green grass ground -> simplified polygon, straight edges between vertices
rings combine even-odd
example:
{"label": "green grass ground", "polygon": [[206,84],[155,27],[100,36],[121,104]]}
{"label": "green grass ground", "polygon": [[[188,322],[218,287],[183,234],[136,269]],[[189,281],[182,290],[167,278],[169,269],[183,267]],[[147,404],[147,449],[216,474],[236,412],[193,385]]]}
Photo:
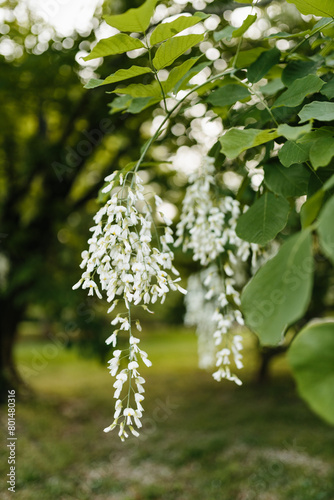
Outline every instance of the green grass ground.
{"label": "green grass ground", "polygon": [[[112,381],[105,367],[92,360],[79,358],[74,351],[56,348],[40,341],[24,341],[17,347],[18,362],[37,394],[27,402],[17,403],[17,499],[22,500],[326,500],[334,500],[334,430],[315,416],[297,396],[292,382],[282,363],[277,364],[273,381],[263,388],[253,384],[249,372],[244,375],[245,384],[240,388],[228,383],[216,383],[210,374],[197,369],[196,339],[193,334],[180,330],[168,334],[160,331],[146,337],[143,342],[155,365],[145,371],[147,395],[143,432],[139,439],[133,438],[122,444],[115,433],[103,434],[102,429],[111,422],[113,412]],[[4,446],[1,451],[0,473],[3,480],[8,472],[7,451]],[[0,499],[15,498],[2,480],[0,488]],[[2,412],[1,424],[6,434],[6,415]],[[254,359],[249,355],[249,364],[254,367]]]}

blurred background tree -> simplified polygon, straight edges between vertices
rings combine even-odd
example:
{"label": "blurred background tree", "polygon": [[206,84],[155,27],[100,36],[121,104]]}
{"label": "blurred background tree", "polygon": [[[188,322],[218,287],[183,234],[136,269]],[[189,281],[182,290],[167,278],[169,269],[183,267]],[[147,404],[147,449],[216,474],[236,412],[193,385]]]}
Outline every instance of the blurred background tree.
{"label": "blurred background tree", "polygon": [[[89,47],[89,42],[94,39],[94,29],[98,24],[97,17],[92,20],[91,28],[82,33],[75,32],[69,37],[62,36],[26,8],[22,2],[10,1],[1,4],[1,14],[4,19],[0,41],[1,107],[0,138],[1,144],[0,162],[1,168],[0,189],[1,193],[0,212],[1,243],[0,338],[0,385],[2,398],[6,393],[9,386],[17,386],[22,380],[14,364],[13,349],[19,327],[24,320],[36,321],[47,334],[61,323],[69,340],[85,325],[95,336],[103,327],[103,318],[96,318],[89,303],[70,290],[77,278],[79,254],[88,235],[89,213],[94,211],[94,199],[105,173],[135,158],[139,148],[138,117],[116,116],[112,122],[107,117],[108,96],[99,90],[92,92],[84,91],[80,72],[85,70],[76,60],[76,56]],[[116,67],[125,65],[121,57],[113,61]],[[101,73],[112,72],[114,68],[100,67]],[[101,16],[102,8],[97,8],[96,17]]]}

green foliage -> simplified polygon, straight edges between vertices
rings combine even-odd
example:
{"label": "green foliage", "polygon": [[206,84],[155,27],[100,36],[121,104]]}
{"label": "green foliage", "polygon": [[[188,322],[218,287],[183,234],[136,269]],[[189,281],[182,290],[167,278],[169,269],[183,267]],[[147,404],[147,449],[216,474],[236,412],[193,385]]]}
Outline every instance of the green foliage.
{"label": "green foliage", "polygon": [[280,124],[277,129],[278,134],[283,136],[287,139],[292,141],[296,141],[299,137],[305,134],[310,132],[312,127],[311,123],[309,123],[303,126],[293,126],[293,127],[287,124]]}
{"label": "green foliage", "polygon": [[320,93],[322,94],[329,99],[329,100],[334,98],[334,78],[333,78],[328,82],[327,82],[321,90]]}
{"label": "green foliage", "polygon": [[300,79],[311,74],[315,74],[319,64],[315,61],[309,60],[295,60],[297,61],[292,61],[287,64],[283,70],[282,75],[282,80],[285,85],[289,87],[295,80]]}
{"label": "green foliage", "polygon": [[236,30],[236,28],[230,25],[228,25],[219,31],[214,33],[213,37],[216,42],[225,39],[229,41],[232,39],[233,35]]}
{"label": "green foliage", "polygon": [[288,358],[295,376],[299,393],[306,401],[315,412],[330,423],[334,425],[334,403],[333,380],[334,352],[334,322],[324,322],[311,323],[301,331],[293,342],[289,351]]}
{"label": "green foliage", "polygon": [[308,190],[308,186],[310,178],[310,171],[302,164],[295,164],[290,166],[288,171],[278,160],[264,165],[263,166],[265,175],[264,178],[265,185],[273,192],[284,197],[298,197],[306,194]]}
{"label": "green foliage", "polygon": [[311,14],[318,16],[323,16],[334,17],[334,5],[332,0],[286,0],[290,3],[295,4],[298,9],[301,13],[306,15]]}
{"label": "green foliage", "polygon": [[310,160],[313,167],[316,171],[320,167],[324,167],[329,164],[334,155],[334,137],[333,139],[334,128],[332,133],[328,133],[331,135],[325,135],[321,136],[314,141],[310,149]]}
{"label": "green foliage", "polygon": [[324,253],[332,262],[334,265],[334,223],[333,225],[334,217],[334,197],[332,197],[326,204],[321,212],[319,219],[318,227],[319,241],[322,249]]}
{"label": "green foliage", "polygon": [[146,0],[140,7],[136,8],[132,8],[122,14],[109,16],[104,17],[105,21],[111,26],[121,31],[128,32],[135,32],[144,33],[149,26],[151,18],[158,0]]}
{"label": "green foliage", "polygon": [[233,159],[239,156],[243,151],[263,144],[273,140],[279,136],[276,129],[263,130],[253,129],[246,129],[242,130],[235,128],[231,128],[220,138],[221,148],[221,152],[226,155],[226,158]]}
{"label": "green foliage", "polygon": [[243,22],[241,26],[233,31],[233,37],[241,37],[247,30],[251,25],[253,25],[257,18],[257,15],[255,14],[253,15],[248,15],[246,19]]}
{"label": "green foliage", "polygon": [[171,65],[175,60],[183,54],[189,49],[203,40],[203,35],[188,35],[186,36],[181,36],[167,40],[167,41],[160,45],[157,51],[153,60],[153,64],[156,69],[159,70],[166,67]]}
{"label": "green foliage", "polygon": [[170,72],[166,81],[162,82],[162,86],[166,94],[174,89],[177,93],[178,85],[182,79],[184,82],[184,77],[188,74],[190,70],[199,59],[198,56],[194,58],[190,58],[188,59],[178,66],[173,68]]}
{"label": "green foliage", "polygon": [[203,18],[196,16],[180,16],[175,20],[171,22],[158,25],[152,33],[150,37],[150,45],[155,45],[168,39],[172,37],[176,34],[190,27],[195,25],[200,22]]}
{"label": "green foliage", "polygon": [[237,234],[241,239],[258,244],[263,246],[274,239],[280,231],[282,231],[286,225],[290,208],[289,203],[282,197],[277,197],[271,193],[265,192],[239,219],[236,230]]}
{"label": "green foliage", "polygon": [[248,89],[244,86],[236,84],[229,84],[219,88],[215,90],[208,96],[206,100],[211,104],[215,106],[219,106],[221,107],[225,106],[229,106],[233,104],[238,101],[241,101],[249,97],[250,97],[250,93]]}
{"label": "green foliage", "polygon": [[[304,98],[308,95],[312,93],[318,92],[322,87],[325,82],[315,75],[309,75],[302,78],[293,81],[290,87],[284,92],[278,98],[275,102],[273,108],[276,108],[282,106],[293,107],[297,106],[303,102]],[[309,118],[307,118],[302,121],[305,121]]]}
{"label": "green foliage", "polygon": [[317,216],[322,206],[324,198],[324,194],[323,190],[319,190],[303,204],[301,211],[301,220],[302,228],[305,229],[313,223]]}
{"label": "green foliage", "polygon": [[110,84],[122,81],[128,79],[134,78],[143,74],[152,73],[152,70],[149,68],[137,66],[132,66],[128,69],[121,69],[117,71],[103,80],[97,79],[90,79],[88,83],[83,88],[90,89],[95,88],[99,86],[104,85]]}
{"label": "green foliage", "polygon": [[146,98],[147,97],[157,97],[157,98],[161,97],[161,94],[158,82],[155,81],[150,84],[145,85],[141,84],[131,84],[126,87],[121,87],[114,89],[113,93],[125,94],[134,97]]}
{"label": "green foliage", "polygon": [[84,58],[85,62],[96,58],[119,54],[125,53],[125,52],[145,47],[142,42],[138,39],[122,33],[120,33],[109,38],[100,40],[96,45],[90,54]]}
{"label": "green foliage", "polygon": [[309,151],[311,146],[310,142],[305,142],[288,140],[283,146],[279,152],[278,156],[280,161],[284,167],[289,167],[294,164],[303,163],[307,161],[309,157]]}
{"label": "green foliage", "polygon": [[325,182],[318,191],[315,192],[312,196],[308,197],[307,201],[303,205],[301,211],[301,222],[303,228],[307,227],[313,223],[317,216],[323,204],[325,198],[326,192],[334,187],[334,176],[333,176]]}
{"label": "green foliage", "polygon": [[271,49],[260,54],[256,61],[251,64],[247,71],[247,77],[250,83],[255,83],[257,82],[267,74],[272,67],[279,63],[281,54],[279,50],[275,47]]}
{"label": "green foliage", "polygon": [[334,103],[329,102],[317,101],[313,102],[305,105],[302,109],[298,114],[301,123],[311,119],[315,119],[320,121],[324,121],[326,122],[334,120]]}
{"label": "green foliage", "polygon": [[257,334],[262,344],[276,344],[283,341],[283,337],[287,327],[302,317],[307,309],[311,297],[313,268],[311,231],[307,230],[296,234],[283,244],[276,256],[270,260],[261,268],[244,288],[241,299],[242,307],[247,323]]}

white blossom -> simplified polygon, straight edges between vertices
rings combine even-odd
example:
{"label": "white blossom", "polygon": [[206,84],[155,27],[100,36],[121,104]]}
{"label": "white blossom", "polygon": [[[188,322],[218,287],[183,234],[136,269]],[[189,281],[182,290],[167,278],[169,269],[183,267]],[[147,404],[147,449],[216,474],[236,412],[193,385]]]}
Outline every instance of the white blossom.
{"label": "white blossom", "polygon": [[[205,267],[226,251],[229,247],[234,246],[236,250],[236,255],[245,261],[248,257],[258,246],[241,240],[236,233],[236,226],[241,210],[239,202],[230,196],[214,196],[213,192],[216,186],[214,163],[214,158],[205,157],[199,170],[191,175],[183,202],[180,220],[177,226],[177,238],[175,245],[182,245],[183,250],[193,250],[193,260],[198,261]],[[231,272],[229,265],[225,274]]]}
{"label": "white blossom", "polygon": [[[145,380],[139,373],[141,361],[148,367],[152,365],[147,353],[138,347],[141,340],[132,335],[132,321],[140,332],[141,326],[139,321],[132,320],[132,311],[135,306],[141,306],[150,313],[147,305],[159,300],[162,304],[170,291],[178,290],[182,293],[187,293],[179,284],[178,272],[173,265],[174,256],[170,246],[174,241],[172,229],[168,226],[173,222],[163,215],[165,226],[162,234],[156,237],[156,230],[152,231],[154,224],[151,207],[145,200],[143,183],[138,172],[124,177],[118,171],[105,178],[107,184],[102,191],[110,197],[105,205],[96,213],[88,242],[89,248],[83,252],[80,266],[83,270],[81,279],[74,285],[73,289],[79,288],[88,289],[88,295],[96,294],[98,298],[104,297],[110,305],[108,313],[112,312],[119,301],[123,301],[127,312],[123,314],[119,313],[111,320],[111,325],[118,328],[105,340],[107,345],[117,346],[118,336],[125,333],[129,338],[128,348],[114,350],[113,357],[108,361],[110,374],[116,379],[113,385],[116,402],[113,423],[103,431],[108,432],[118,426],[120,439],[124,440],[128,436],[127,427],[134,436],[139,435],[132,425],[141,428],[142,406]],[[156,195],[155,200],[156,206],[161,206],[162,200]]]}
{"label": "white blossom", "polygon": [[254,265],[259,246],[242,240],[235,234],[238,219],[242,212],[239,202],[230,196],[217,195],[217,181],[215,177],[214,158],[205,157],[199,170],[190,177],[183,204],[180,219],[177,228],[177,245],[182,245],[184,250],[192,250],[194,259],[207,268],[197,275],[190,277],[188,284],[188,295],[186,299],[187,312],[186,323],[196,325],[199,343],[200,366],[206,368],[216,366],[217,370],[212,375],[217,380],[224,378],[241,385],[240,379],[231,370],[231,366],[238,370],[242,368],[242,337],[236,333],[236,326],[245,324],[240,309],[240,285],[237,273],[251,254]]}
{"label": "white blossom", "polygon": [[[186,297],[186,310],[185,323],[191,325],[195,325],[198,337],[199,367],[209,369],[216,365],[217,371],[212,374],[217,381],[225,378],[238,384],[242,382],[231,370],[231,365],[238,370],[242,368],[242,336],[238,333],[237,326],[243,324],[242,312],[238,309],[239,297],[239,292],[233,287],[234,281],[220,273],[217,265],[212,265],[206,269],[189,277],[188,283],[188,293]],[[228,284],[230,294],[227,294],[226,280]]]}

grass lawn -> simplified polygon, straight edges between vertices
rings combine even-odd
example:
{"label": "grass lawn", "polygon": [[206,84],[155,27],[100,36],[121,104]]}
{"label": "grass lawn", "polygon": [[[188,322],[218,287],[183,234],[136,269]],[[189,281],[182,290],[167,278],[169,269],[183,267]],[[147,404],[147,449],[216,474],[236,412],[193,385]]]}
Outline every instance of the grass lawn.
{"label": "grass lawn", "polygon": [[[184,329],[171,332],[159,331],[144,338],[143,343],[155,365],[145,370],[147,396],[141,438],[130,438],[124,445],[114,433],[105,434],[101,431],[113,420],[113,383],[106,368],[95,361],[79,358],[74,351],[53,347],[41,341],[25,341],[17,346],[17,360],[36,393],[28,402],[18,402],[16,418],[17,431],[16,496],[18,500],[323,500],[334,500],[334,429],[318,419],[296,395],[294,385],[282,363],[277,364],[272,382],[261,387],[252,383],[249,371],[241,377],[246,381],[241,388],[226,382],[218,383],[207,373],[197,369],[196,338]],[[3,479],[8,472],[6,446],[1,449],[0,473]],[[16,498],[7,490],[6,479],[0,485],[0,499]],[[6,437],[6,413],[1,411],[1,425]],[[249,355],[250,365],[254,367],[254,359]]]}

